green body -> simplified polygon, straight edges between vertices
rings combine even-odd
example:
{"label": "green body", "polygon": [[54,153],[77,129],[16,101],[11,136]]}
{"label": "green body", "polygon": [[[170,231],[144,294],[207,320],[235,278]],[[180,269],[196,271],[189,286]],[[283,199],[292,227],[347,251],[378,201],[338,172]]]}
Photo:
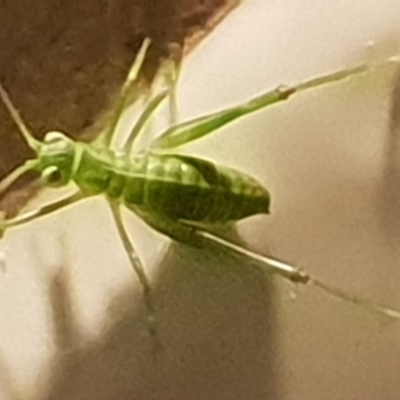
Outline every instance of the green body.
{"label": "green body", "polygon": [[238,171],[229,168],[218,166],[206,160],[182,155],[147,153],[130,156],[125,153],[119,154],[112,151],[99,150],[88,145],[76,144],[78,151],[75,151],[74,169],[70,176],[85,195],[105,194],[111,199],[116,200],[131,209],[164,216],[171,220],[184,220],[205,223],[220,223],[239,220],[258,213],[268,213],[270,200],[269,193],[254,179]]}
{"label": "green body", "polygon": [[47,186],[61,187],[73,182],[78,186],[79,192],[40,208],[9,219],[0,218],[0,236],[8,228],[23,224],[54,212],[89,196],[104,195],[107,199],[128,258],[143,287],[150,331],[155,337],[154,310],[150,285],[141,261],[124,226],[121,210],[122,205],[137,213],[149,226],[175,240],[192,246],[206,245],[217,246],[241,256],[271,272],[289,279],[293,282],[312,283],[335,296],[393,317],[400,318],[399,312],[344,293],[317,280],[296,267],[281,261],[254,253],[216,235],[212,228],[221,223],[234,222],[256,214],[268,214],[270,199],[268,191],[254,179],[240,172],[199,158],[175,154],[173,149],[199,139],[242,117],[287,99],[295,93],[347,78],[368,70],[367,64],[313,79],[292,87],[278,87],[244,103],[194,120],[175,125],[168,129],[153,142],[147,152],[142,154],[135,152],[135,141],[148,120],[168,93],[173,97],[174,88],[161,92],[149,101],[119,152],[114,151],[112,144],[121,115],[127,104],[129,90],[136,81],[150,41],[146,38],[121,90],[108,128],[100,137],[100,141],[91,145],[74,142],[62,133],[49,132],[42,141],[35,139],[12,103],[7,93],[0,83],[0,96],[36,156],[14,171],[0,183],[0,194],[28,171],[38,171]]}

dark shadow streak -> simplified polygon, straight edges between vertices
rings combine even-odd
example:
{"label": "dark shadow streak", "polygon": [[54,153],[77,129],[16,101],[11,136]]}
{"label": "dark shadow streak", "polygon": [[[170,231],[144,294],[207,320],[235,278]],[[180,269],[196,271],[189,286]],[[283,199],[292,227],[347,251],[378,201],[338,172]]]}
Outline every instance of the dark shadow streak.
{"label": "dark shadow streak", "polygon": [[51,282],[50,296],[58,350],[47,369],[48,379],[39,392],[38,400],[111,400],[115,399],[176,400],[195,399],[243,400],[249,398],[253,400],[278,399],[277,377],[279,373],[275,364],[275,330],[276,320],[273,313],[272,286],[267,277],[257,269],[246,266],[222,253],[195,250],[179,245],[172,245],[160,266],[160,273],[154,285],[156,298],[158,329],[163,348],[158,354],[153,353],[145,322],[144,304],[135,302],[135,293],[130,289],[121,292],[111,301],[109,316],[104,329],[95,341],[81,340],[75,329],[68,280],[64,273],[58,274]]}
{"label": "dark shadow streak", "polygon": [[400,249],[400,71],[398,71],[393,81],[393,88],[391,95],[389,118],[388,131],[386,138],[384,157],[384,163],[380,183],[377,189],[377,205],[380,230],[385,242],[395,249]]}

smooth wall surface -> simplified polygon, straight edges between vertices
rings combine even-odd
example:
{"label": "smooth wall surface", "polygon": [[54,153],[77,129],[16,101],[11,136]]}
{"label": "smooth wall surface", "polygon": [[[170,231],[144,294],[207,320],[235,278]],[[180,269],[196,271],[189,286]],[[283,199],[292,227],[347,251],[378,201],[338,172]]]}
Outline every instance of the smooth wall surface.
{"label": "smooth wall surface", "polygon": [[[203,399],[256,400],[335,399],[396,400],[400,398],[400,323],[334,299],[313,287],[296,287],[279,279],[272,281],[258,270],[220,254],[204,253],[173,245],[147,229],[136,217],[126,214],[130,230],[154,283],[159,332],[164,349],[155,355],[147,333],[140,287],[131,270],[105,201],[92,199],[51,217],[9,232],[1,243],[5,267],[0,277],[1,399]],[[266,184],[273,196],[271,215],[252,218],[239,224],[239,232],[250,248],[295,263],[322,280],[352,293],[367,296],[400,309],[399,185],[396,66],[294,97],[290,101],[247,118],[183,150],[245,171]],[[331,71],[399,54],[400,1],[392,0],[350,2],[346,1],[246,0],[185,63],[179,89],[180,117],[184,119],[239,103],[279,84],[291,84]]]}

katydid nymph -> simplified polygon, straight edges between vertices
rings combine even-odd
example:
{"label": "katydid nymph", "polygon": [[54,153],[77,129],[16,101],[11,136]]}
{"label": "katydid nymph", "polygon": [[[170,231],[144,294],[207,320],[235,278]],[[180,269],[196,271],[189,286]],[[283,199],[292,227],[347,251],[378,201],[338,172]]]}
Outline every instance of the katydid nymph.
{"label": "katydid nymph", "polygon": [[93,144],[78,143],[59,132],[48,132],[41,142],[33,136],[13,104],[6,90],[0,84],[0,96],[21,132],[36,155],[14,171],[0,183],[0,194],[28,171],[39,172],[45,184],[50,187],[62,187],[73,184],[78,188],[74,194],[35,210],[23,213],[16,217],[0,219],[0,233],[12,227],[26,223],[59,210],[89,196],[104,195],[108,202],[128,258],[143,288],[145,302],[151,334],[155,334],[155,310],[150,284],[141,261],[125,227],[121,213],[121,207],[125,207],[134,212],[155,230],[182,244],[196,247],[209,246],[220,247],[264,269],[269,273],[277,274],[296,283],[313,284],[340,298],[395,318],[400,318],[399,312],[367,300],[352,296],[322,283],[296,267],[273,258],[254,253],[216,234],[215,227],[241,220],[252,215],[269,213],[270,193],[257,181],[244,173],[195,157],[172,153],[172,149],[199,139],[244,116],[285,100],[301,91],[326,84],[336,82],[368,70],[370,66],[364,65],[319,77],[291,87],[282,86],[237,106],[187,122],[174,125],[161,134],[144,152],[138,152],[135,145],[146,123],[164,99],[171,95],[175,82],[150,99],[122,147],[114,146],[117,125],[127,104],[129,90],[138,80],[150,41],[145,39],[132,66],[116,103],[109,126]]}

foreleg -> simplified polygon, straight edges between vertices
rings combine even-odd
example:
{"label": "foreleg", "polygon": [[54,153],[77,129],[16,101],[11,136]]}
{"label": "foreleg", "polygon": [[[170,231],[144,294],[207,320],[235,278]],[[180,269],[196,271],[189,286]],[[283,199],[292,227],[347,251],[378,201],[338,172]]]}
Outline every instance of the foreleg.
{"label": "foreleg", "polygon": [[144,295],[144,299],[147,312],[150,334],[157,340],[155,318],[155,313],[153,301],[153,297],[151,287],[143,266],[138,254],[131,241],[122,219],[120,205],[112,200],[109,200],[109,204],[122,242],[131,264],[142,286]]}

